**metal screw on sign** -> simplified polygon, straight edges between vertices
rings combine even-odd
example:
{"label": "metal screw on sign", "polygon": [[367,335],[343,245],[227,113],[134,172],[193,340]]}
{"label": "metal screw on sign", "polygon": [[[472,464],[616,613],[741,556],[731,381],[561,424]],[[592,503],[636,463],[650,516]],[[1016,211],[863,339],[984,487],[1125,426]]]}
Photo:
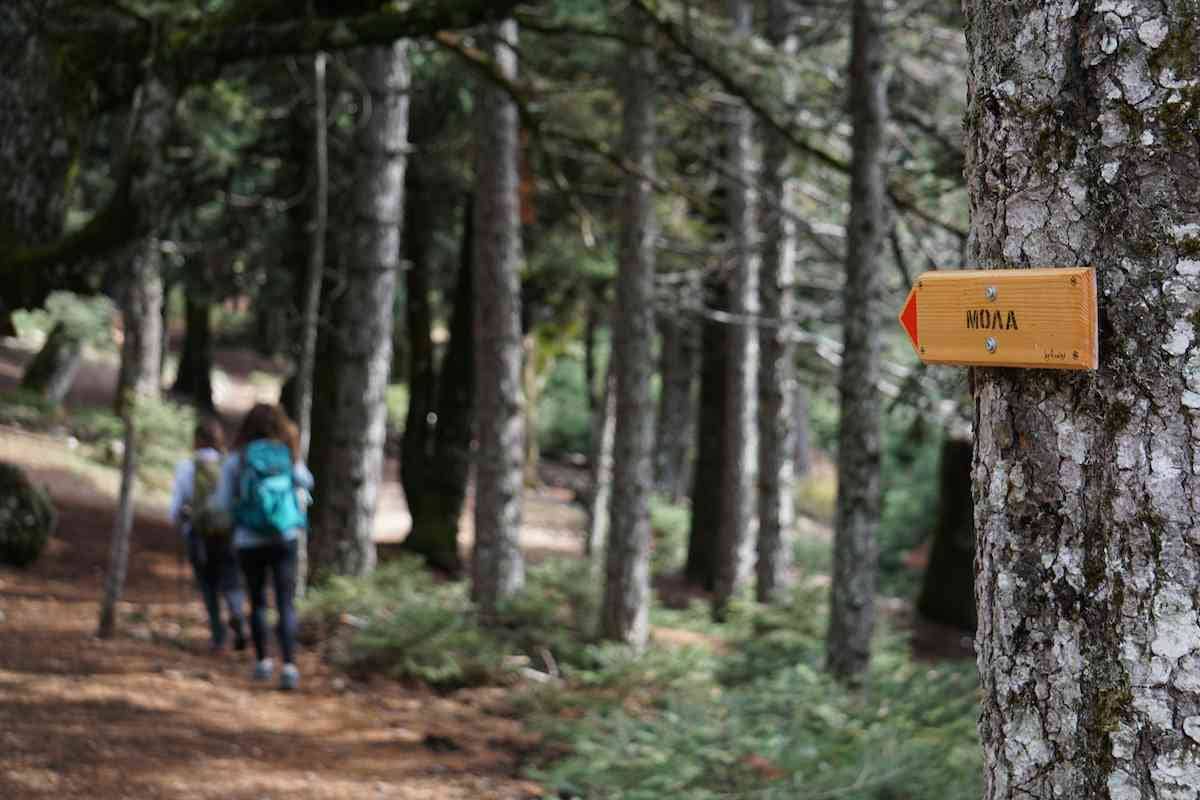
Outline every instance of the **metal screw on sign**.
{"label": "metal screw on sign", "polygon": [[997,298],[997,291],[996,287],[992,286],[988,286],[985,290],[985,296],[988,301],[994,302]]}
{"label": "metal screw on sign", "polygon": [[993,353],[997,350],[998,344],[994,337],[988,337],[985,341],[985,348],[989,353]]}

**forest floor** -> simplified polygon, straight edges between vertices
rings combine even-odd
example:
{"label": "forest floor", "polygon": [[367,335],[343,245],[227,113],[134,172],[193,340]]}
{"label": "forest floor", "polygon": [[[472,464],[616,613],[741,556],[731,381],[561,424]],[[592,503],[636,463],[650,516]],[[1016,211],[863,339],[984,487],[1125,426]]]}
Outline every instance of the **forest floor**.
{"label": "forest floor", "polygon": [[[35,481],[48,487],[60,514],[56,532],[39,562],[25,570],[0,569],[0,798],[185,799],[364,798],[521,798],[541,796],[540,786],[520,778],[522,760],[538,749],[538,739],[508,713],[505,689],[462,690],[447,697],[384,680],[350,681],[310,652],[300,652],[301,690],[287,694],[250,681],[251,652],[209,653],[205,619],[160,495],[141,495],[117,637],[103,642],[94,636],[115,509],[116,471],[80,458],[63,439],[0,427],[0,459],[24,466]],[[533,550],[578,550],[579,514],[558,489],[531,495],[528,542]],[[112,363],[88,360],[68,402],[103,407],[111,397]],[[248,381],[235,379],[221,397],[224,416],[234,419],[263,392]],[[13,385],[28,352],[9,343],[0,348],[0,392]],[[406,521],[402,495],[394,487],[385,494],[384,518],[390,528]],[[378,537],[385,542],[400,536],[385,528]]]}

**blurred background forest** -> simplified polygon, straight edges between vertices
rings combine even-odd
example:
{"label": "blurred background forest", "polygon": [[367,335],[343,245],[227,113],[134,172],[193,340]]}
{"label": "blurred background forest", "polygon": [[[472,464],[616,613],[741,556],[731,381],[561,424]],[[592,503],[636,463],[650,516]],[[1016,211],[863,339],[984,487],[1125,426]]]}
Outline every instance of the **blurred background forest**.
{"label": "blurred background forest", "polygon": [[[300,425],[315,480],[303,641],[341,681],[382,676],[444,695],[477,687],[506,687],[505,712],[537,735],[513,769],[550,797],[979,798],[982,780],[971,638],[975,624],[968,398],[964,371],[923,367],[893,318],[919,272],[965,265],[967,218],[963,141],[967,55],[958,3],[939,0],[675,0],[403,3],[204,0],[45,3],[17,0],[0,18],[10,26],[5,84],[16,93],[2,149],[13,180],[3,192],[0,305],[0,457],[48,485],[59,526],[12,545],[6,563],[76,558],[76,476],[106,512],[87,535],[106,542],[87,584],[117,609],[118,636],[187,644],[201,628],[175,598],[120,605],[125,569],[138,595],[140,514],[157,514],[198,415],[216,413],[232,432],[251,402],[282,402]],[[108,536],[133,539],[134,555],[107,550]],[[39,31],[41,44],[16,46],[21,29]]]}

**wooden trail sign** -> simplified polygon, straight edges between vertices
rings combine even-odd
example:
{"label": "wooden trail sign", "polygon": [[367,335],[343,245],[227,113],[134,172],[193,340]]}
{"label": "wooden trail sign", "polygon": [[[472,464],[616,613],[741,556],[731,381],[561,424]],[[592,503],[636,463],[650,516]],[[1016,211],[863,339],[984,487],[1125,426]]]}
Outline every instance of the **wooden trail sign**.
{"label": "wooden trail sign", "polygon": [[925,363],[1063,369],[1095,369],[1098,364],[1097,298],[1095,272],[1089,267],[1009,270],[951,270],[927,272],[920,276],[908,296],[899,317],[920,359]]}

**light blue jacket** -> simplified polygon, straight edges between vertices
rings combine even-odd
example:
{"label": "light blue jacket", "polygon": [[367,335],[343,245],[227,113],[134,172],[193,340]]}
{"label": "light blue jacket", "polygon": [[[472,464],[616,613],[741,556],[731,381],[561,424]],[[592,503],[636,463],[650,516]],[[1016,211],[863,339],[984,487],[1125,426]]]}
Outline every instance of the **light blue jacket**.
{"label": "light blue jacket", "polygon": [[[240,465],[240,453],[234,452],[228,456],[222,465],[219,479],[209,505],[215,510],[226,511],[232,515]],[[235,549],[246,549],[271,545],[278,541],[280,537],[267,533],[262,533],[235,524],[233,542]],[[302,490],[306,493],[314,488],[314,479],[308,468],[302,463],[295,463],[293,471],[293,479],[298,490]],[[303,528],[293,528],[283,533],[281,538],[285,541],[296,540]]]}

